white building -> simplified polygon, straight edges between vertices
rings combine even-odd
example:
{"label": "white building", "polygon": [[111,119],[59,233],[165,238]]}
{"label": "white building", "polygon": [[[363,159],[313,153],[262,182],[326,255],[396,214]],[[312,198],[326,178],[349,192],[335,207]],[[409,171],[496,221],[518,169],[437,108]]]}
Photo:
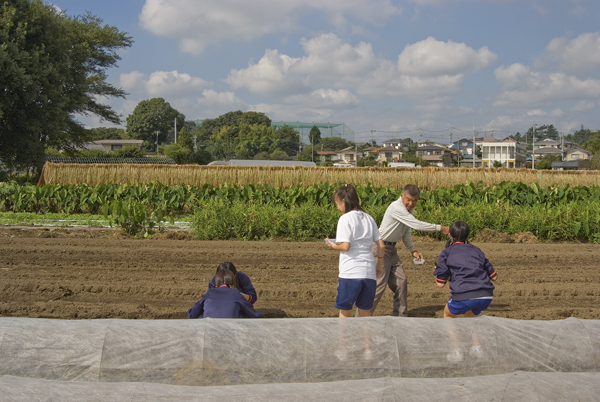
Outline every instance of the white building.
{"label": "white building", "polygon": [[512,168],[525,167],[526,161],[526,144],[517,141],[510,137],[508,137],[502,140],[498,140],[492,137],[486,137],[478,144],[481,148],[482,154],[482,167],[493,167],[495,162],[501,162],[503,167]]}

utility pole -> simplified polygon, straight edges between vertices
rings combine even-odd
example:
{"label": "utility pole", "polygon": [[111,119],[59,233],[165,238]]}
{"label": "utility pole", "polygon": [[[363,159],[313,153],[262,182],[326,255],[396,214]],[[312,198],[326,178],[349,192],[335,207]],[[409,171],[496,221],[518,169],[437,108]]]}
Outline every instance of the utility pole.
{"label": "utility pole", "polygon": [[532,169],[535,169],[535,148],[534,148],[536,129],[536,125],[534,122],[533,126],[532,145]]}
{"label": "utility pole", "polygon": [[373,129],[371,129],[371,133],[372,137],[371,146],[374,147],[374,133],[377,131]]}
{"label": "utility pole", "polygon": [[175,118],[174,121],[174,143],[177,143],[177,118]]}
{"label": "utility pole", "polygon": [[159,145],[158,138],[160,131],[155,131],[156,137],[156,154],[158,157],[159,153]]}
{"label": "utility pole", "polygon": [[564,139],[563,132],[560,133],[561,137],[561,162],[565,161],[564,160]]}
{"label": "utility pole", "polygon": [[476,156],[476,146],[475,142],[476,136],[475,123],[473,126],[473,163],[473,168],[477,167],[476,166],[476,160],[475,162]]}

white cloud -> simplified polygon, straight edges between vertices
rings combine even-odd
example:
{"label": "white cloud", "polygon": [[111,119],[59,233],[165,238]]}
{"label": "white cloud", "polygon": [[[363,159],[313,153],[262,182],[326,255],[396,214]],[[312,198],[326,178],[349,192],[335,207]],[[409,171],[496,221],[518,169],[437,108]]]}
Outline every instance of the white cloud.
{"label": "white cloud", "polygon": [[573,106],[571,110],[575,112],[589,112],[595,109],[596,105],[594,103],[588,102],[582,100],[575,105]]}
{"label": "white cloud", "polygon": [[290,57],[286,55],[281,54],[276,50],[267,49],[264,56],[255,64],[251,64],[248,68],[237,70],[232,69],[225,81],[234,89],[243,88],[247,89],[252,93],[262,95],[282,95],[297,92],[305,92],[309,89],[306,84],[306,80],[300,75],[296,74],[292,71],[293,66],[299,59]]}
{"label": "white cloud", "polygon": [[553,109],[549,114],[549,116],[557,118],[561,117],[565,114],[564,113],[561,109]]}
{"label": "white cloud", "polygon": [[579,100],[600,97],[600,81],[592,79],[581,80],[574,76],[561,73],[549,73],[533,72],[527,67],[520,64],[514,64],[508,67],[500,66],[495,71],[496,78],[503,84],[503,90],[495,103],[496,106],[534,106],[542,103],[557,102],[563,100]]}
{"label": "white cloud", "polygon": [[463,43],[437,41],[432,36],[425,40],[406,46],[398,58],[398,68],[401,73],[413,76],[438,76],[445,75],[454,76],[484,69],[496,60],[497,56],[486,47],[482,47],[477,51],[469,47]]}
{"label": "white cloud", "polygon": [[140,91],[153,97],[184,97],[191,94],[194,94],[206,87],[213,84],[198,77],[193,77],[186,73],[160,71],[154,72],[149,75],[136,71],[132,72],[120,75],[119,85],[126,91]]}
{"label": "white cloud", "polygon": [[269,116],[274,121],[303,121],[326,122],[332,117],[332,111],[329,109],[315,108],[317,109],[309,108],[300,108],[296,105],[274,104],[267,104],[263,103],[249,106],[249,110],[253,111],[262,112]]}
{"label": "white cloud", "polygon": [[151,74],[146,84],[146,88],[149,94],[153,96],[161,96],[165,97],[170,96],[184,96],[188,94],[196,93],[206,87],[211,85],[211,83],[197,77],[193,77],[186,73],[179,73],[176,71],[167,72],[163,71],[158,71]]}
{"label": "white cloud", "polygon": [[345,89],[336,90],[330,89],[319,89],[309,94],[294,95],[286,98],[283,102],[290,104],[302,105],[312,108],[323,108],[336,109],[340,108],[345,109],[356,106],[360,103],[357,97],[349,91]]}
{"label": "white cloud", "polygon": [[241,110],[246,109],[247,105],[238,97],[232,92],[217,92],[213,90],[205,90],[202,92],[202,96],[197,99],[197,103],[200,105],[232,110]]}
{"label": "white cloud", "polygon": [[527,115],[531,117],[532,116],[546,116],[544,115],[548,114],[540,109],[534,109],[536,110],[531,110],[527,112]]}
{"label": "white cloud", "polygon": [[390,0],[330,0],[326,1],[318,0],[211,0],[200,1],[192,0],[147,0],[140,15],[140,22],[144,28],[156,34],[179,39],[181,51],[198,55],[210,44],[226,40],[236,40],[247,41],[269,34],[279,32],[289,32],[300,28],[300,19],[312,12],[319,12],[326,15],[331,25],[343,30],[347,24],[347,18],[352,18],[365,23],[379,24],[394,15],[399,15],[402,11]]}
{"label": "white cloud", "polygon": [[147,81],[148,77],[147,75],[138,71],[133,71],[133,72],[121,74],[119,81],[119,86],[126,91],[131,91],[138,88],[143,87],[145,82]]}
{"label": "white cloud", "polygon": [[375,96],[395,96],[400,95],[422,98],[448,95],[456,91],[467,73],[486,68],[496,59],[496,55],[484,47],[477,51],[462,44],[451,42],[440,42],[431,38],[406,47],[396,63],[375,57],[371,44],[362,42],[354,46],[344,42],[334,33],[320,35],[312,39],[301,41],[306,55],[300,58],[294,58],[269,49],[258,63],[249,65],[247,69],[231,70],[226,82],[234,89],[247,88],[251,93],[271,96],[312,92],[311,88],[326,86],[336,88],[356,88],[357,93]]}
{"label": "white cloud", "polygon": [[582,72],[596,70],[600,65],[600,33],[596,32],[594,33],[586,33],[570,40],[564,37],[554,39],[547,45],[546,50],[551,57],[559,62],[559,70],[566,72]]}
{"label": "white cloud", "polygon": [[318,74],[321,79],[340,79],[344,80],[350,77],[359,77],[371,71],[377,67],[378,62],[373,52],[371,44],[362,42],[355,46],[345,43],[335,34],[331,33],[318,36],[309,40],[303,39],[301,40],[306,56],[298,60],[295,70],[299,73],[308,74]]}
{"label": "white cloud", "polygon": [[358,86],[357,93],[373,96],[407,96],[417,98],[428,98],[436,96],[441,96],[450,94],[456,91],[462,82],[464,75],[457,75],[451,76],[447,75],[424,77],[406,75],[402,75],[398,70],[395,64],[387,61],[383,61],[378,69],[369,74]]}

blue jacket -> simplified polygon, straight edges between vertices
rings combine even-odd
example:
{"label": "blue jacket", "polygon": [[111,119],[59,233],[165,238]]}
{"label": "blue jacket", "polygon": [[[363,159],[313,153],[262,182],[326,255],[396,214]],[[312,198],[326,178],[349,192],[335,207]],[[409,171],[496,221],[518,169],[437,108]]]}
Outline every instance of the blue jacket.
{"label": "blue jacket", "polygon": [[256,311],[252,305],[242,296],[238,290],[223,286],[208,290],[194,306],[188,310],[188,318],[262,318],[263,316],[260,312]]}
{"label": "blue jacket", "polygon": [[[237,273],[238,283],[237,290],[241,293],[248,294],[250,297],[249,303],[253,304],[257,301],[257,294],[255,289],[252,284],[250,279],[247,275],[242,272],[238,271]],[[208,290],[215,288],[215,277],[213,276],[208,286]]]}
{"label": "blue jacket", "polygon": [[494,286],[490,280],[497,275],[493,267],[480,249],[470,244],[459,243],[455,243],[442,251],[438,258],[434,274],[438,283],[446,283],[449,279],[452,298],[455,301],[462,301],[482,297],[493,296]]}

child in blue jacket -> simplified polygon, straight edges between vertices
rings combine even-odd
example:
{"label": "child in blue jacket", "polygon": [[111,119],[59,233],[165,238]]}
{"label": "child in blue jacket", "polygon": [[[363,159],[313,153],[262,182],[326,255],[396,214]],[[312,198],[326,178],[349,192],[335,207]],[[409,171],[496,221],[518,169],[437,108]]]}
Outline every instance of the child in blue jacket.
{"label": "child in blue jacket", "polygon": [[[232,287],[236,289],[246,298],[246,300],[252,304],[256,303],[257,297],[257,293],[251,282],[250,278],[245,273],[236,270],[236,268],[233,263],[229,262],[223,262],[217,267],[216,273],[217,273],[223,270],[227,270],[233,272],[235,279],[235,285]],[[208,290],[215,288],[215,275],[208,284]]]}
{"label": "child in blue jacket", "polygon": [[263,318],[262,314],[254,309],[254,308],[239,291],[235,289],[236,279],[234,273],[228,270],[222,270],[217,272],[214,279],[215,287],[208,290],[194,306],[188,310],[188,318]]}
{"label": "child in blue jacket", "polygon": [[[492,300],[495,286],[491,283],[497,279],[497,273],[482,251],[468,242],[470,231],[469,225],[462,221],[456,221],[451,225],[449,230],[451,237],[446,244],[446,248],[439,255],[434,273],[438,287],[442,288],[450,280],[451,296],[444,309],[444,318],[452,318],[463,313],[465,317],[475,317],[488,308]],[[473,347],[470,352],[477,357],[482,357],[482,351],[475,333],[473,339]],[[463,356],[456,346],[454,351],[448,355],[448,360],[461,361]],[[453,343],[457,346],[457,342],[453,339]]]}

